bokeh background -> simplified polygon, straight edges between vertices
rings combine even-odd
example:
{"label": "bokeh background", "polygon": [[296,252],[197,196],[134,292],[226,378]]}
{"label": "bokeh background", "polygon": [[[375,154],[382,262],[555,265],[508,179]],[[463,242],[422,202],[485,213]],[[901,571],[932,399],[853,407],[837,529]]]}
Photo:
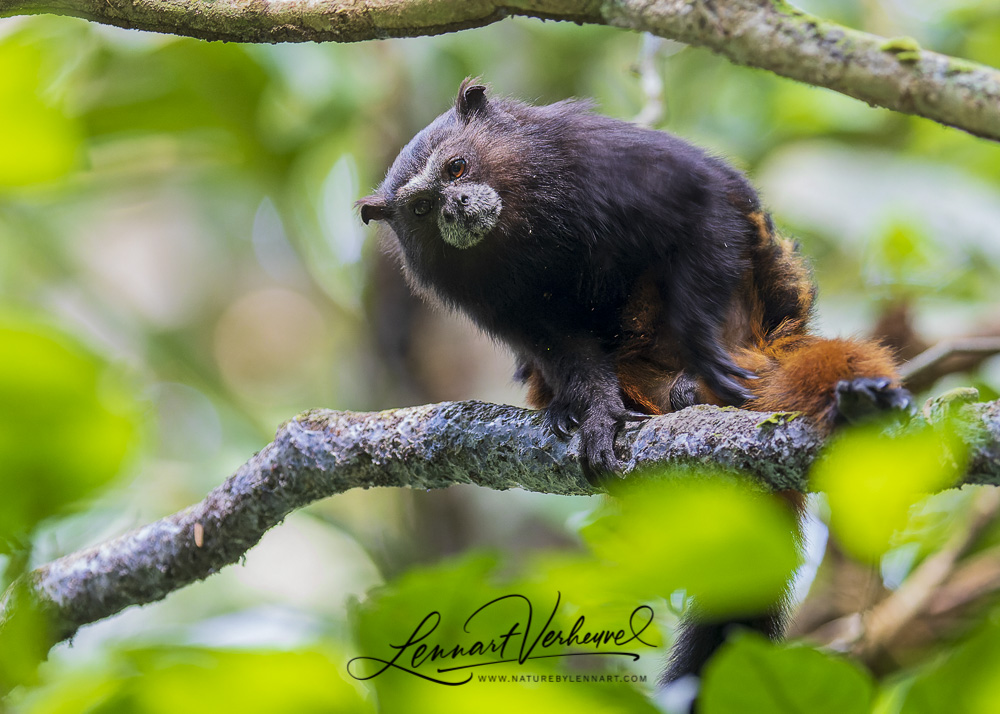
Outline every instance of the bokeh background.
{"label": "bokeh background", "polygon": [[[279,423],[310,407],[369,410],[468,398],[523,404],[508,355],[458,317],[429,309],[411,296],[398,270],[358,219],[352,203],[376,187],[401,145],[451,103],[462,78],[480,75],[495,92],[541,103],[572,97],[592,97],[600,112],[670,130],[724,157],[750,174],[783,230],[799,238],[819,282],[818,327],[826,334],[879,334],[908,358],[945,337],[1000,334],[1000,145],[732,63],[703,50],[620,30],[518,19],[447,36],[343,45],[240,46],[118,30],[73,19],[42,16],[0,20],[0,336],[0,563],[3,586],[26,569],[194,504],[270,439]],[[366,616],[380,627],[417,599],[406,590],[437,581],[476,600],[490,575],[539,556],[575,556],[600,500],[457,487],[433,493],[383,489],[344,494],[292,515],[236,565],[169,598],[86,628],[36,672],[21,673],[8,705],[13,712],[176,711],[193,706],[239,711],[447,711],[428,689],[402,699],[347,678],[343,663],[358,654]],[[963,528],[981,493],[965,488],[920,503],[905,528],[863,565],[818,534],[812,560],[828,550],[801,632],[817,629],[898,587],[915,567]],[[1000,67],[1000,4],[985,0],[801,0],[796,4],[820,16],[886,36],[912,35],[923,47]],[[898,711],[921,668],[957,641],[993,626],[988,590],[923,640],[864,661],[883,680],[882,711]],[[611,710],[602,693],[540,688],[513,703],[483,689],[463,706]],[[993,358],[920,386],[922,396],[956,386],[975,385],[985,400],[998,397],[1000,362]],[[661,654],[642,657],[647,682],[614,695],[615,708],[645,711]],[[683,597],[657,608],[667,641]],[[988,551],[996,537],[992,524],[976,533],[974,551]],[[381,618],[373,591],[400,598]],[[1000,655],[983,645],[974,661],[1000,664]]]}

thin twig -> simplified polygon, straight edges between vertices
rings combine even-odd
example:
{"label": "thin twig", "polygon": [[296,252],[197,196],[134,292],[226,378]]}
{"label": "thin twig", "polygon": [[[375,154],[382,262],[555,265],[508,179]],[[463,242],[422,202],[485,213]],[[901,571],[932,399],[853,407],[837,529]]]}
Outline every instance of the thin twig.
{"label": "thin twig", "polygon": [[871,659],[875,653],[885,650],[902,631],[924,613],[940,587],[952,574],[959,559],[993,521],[1000,510],[1000,490],[988,489],[975,494],[973,516],[956,531],[942,548],[924,560],[906,579],[900,587],[861,617],[863,625],[860,636],[853,649],[855,654],[862,659]]}
{"label": "thin twig", "polygon": [[1000,337],[990,336],[982,337],[967,337],[944,340],[936,344],[918,355],[901,367],[900,372],[904,381],[908,383],[917,382],[936,370],[946,361],[954,357],[965,356],[971,356],[985,359],[1000,353]]}

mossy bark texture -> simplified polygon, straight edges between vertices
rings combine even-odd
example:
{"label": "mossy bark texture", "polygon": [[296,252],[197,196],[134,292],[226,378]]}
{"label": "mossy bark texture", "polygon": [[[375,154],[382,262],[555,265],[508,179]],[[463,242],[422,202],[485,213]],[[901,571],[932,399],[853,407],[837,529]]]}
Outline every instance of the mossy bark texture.
{"label": "mossy bark texture", "polygon": [[[239,560],[270,529],[295,510],[323,498],[357,488],[404,487],[435,489],[462,482],[500,490],[517,487],[550,494],[592,495],[604,491],[587,482],[579,465],[576,441],[562,442],[549,433],[539,412],[476,402],[438,404],[374,413],[359,413],[318,410],[305,413],[281,426],[273,440],[200,503],[113,540],[67,556],[32,571],[0,603],[0,640],[19,609],[44,612],[52,626],[52,643],[68,639],[83,625],[111,616],[129,606],[156,601]],[[626,427],[617,444],[625,472],[648,477],[653,466],[736,468],[772,489],[806,490],[808,472],[825,439],[806,419],[783,413],[770,414],[701,405]],[[947,424],[960,423],[961,437],[972,449],[965,482],[1000,484],[1000,402],[978,404],[952,403],[927,411],[931,419],[948,413]]]}

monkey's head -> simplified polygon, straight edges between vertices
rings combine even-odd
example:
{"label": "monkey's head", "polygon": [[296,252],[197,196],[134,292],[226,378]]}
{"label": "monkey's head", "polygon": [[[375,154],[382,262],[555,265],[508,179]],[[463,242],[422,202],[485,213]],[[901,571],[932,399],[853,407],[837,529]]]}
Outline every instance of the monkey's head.
{"label": "monkey's head", "polygon": [[487,103],[486,87],[467,78],[460,87],[455,107],[438,118],[413,138],[400,153],[377,192],[357,201],[364,224],[374,220],[387,222],[406,250],[428,245],[430,241],[441,241],[457,249],[467,249],[480,243],[497,227],[503,208],[501,196],[489,183],[489,155],[495,148],[493,107]]}

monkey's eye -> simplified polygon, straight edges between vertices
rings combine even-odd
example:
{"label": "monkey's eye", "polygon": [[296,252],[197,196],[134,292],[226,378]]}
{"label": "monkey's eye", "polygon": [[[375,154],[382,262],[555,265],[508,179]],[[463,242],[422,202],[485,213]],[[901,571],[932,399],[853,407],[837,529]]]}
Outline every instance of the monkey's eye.
{"label": "monkey's eye", "polygon": [[411,206],[412,213],[417,216],[423,216],[430,212],[433,203],[428,199],[422,198],[413,202]]}
{"label": "monkey's eye", "polygon": [[457,179],[464,175],[467,169],[467,162],[462,158],[456,158],[449,162],[447,169],[449,176],[453,179]]}

